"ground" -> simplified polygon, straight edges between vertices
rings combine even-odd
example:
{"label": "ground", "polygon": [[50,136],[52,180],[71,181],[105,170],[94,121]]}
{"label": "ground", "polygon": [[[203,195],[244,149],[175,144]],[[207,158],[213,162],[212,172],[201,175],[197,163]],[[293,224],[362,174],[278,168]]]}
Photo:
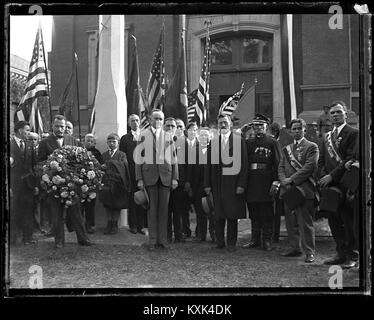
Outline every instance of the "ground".
{"label": "ground", "polygon": [[[330,237],[326,221],[322,220],[317,223],[316,254],[316,263],[306,264],[303,257],[295,258],[285,258],[279,254],[288,249],[283,222],[281,232],[281,242],[274,245],[274,249],[269,252],[258,249],[244,249],[239,247],[250,238],[250,221],[245,219],[239,221],[238,249],[234,252],[216,249],[211,242],[199,243],[190,240],[185,243],[171,244],[169,250],[149,252],[143,245],[148,237],[138,234],[134,235],[128,231],[128,227],[121,228],[119,234],[110,236],[103,234],[104,219],[99,216],[97,232],[89,237],[95,242],[95,246],[87,247],[77,246],[75,234],[66,232],[66,246],[61,249],[55,249],[53,239],[37,235],[38,243],[30,246],[17,245],[10,248],[10,288],[28,288],[30,275],[29,270],[30,266],[35,265],[42,267],[44,288],[175,288],[214,288],[237,287],[245,288],[264,287],[328,287],[330,277],[329,266],[323,265],[322,261],[334,254],[334,240]],[[359,274],[357,270],[348,270],[343,272],[343,288],[359,286]],[[195,219],[192,215],[192,226]]]}

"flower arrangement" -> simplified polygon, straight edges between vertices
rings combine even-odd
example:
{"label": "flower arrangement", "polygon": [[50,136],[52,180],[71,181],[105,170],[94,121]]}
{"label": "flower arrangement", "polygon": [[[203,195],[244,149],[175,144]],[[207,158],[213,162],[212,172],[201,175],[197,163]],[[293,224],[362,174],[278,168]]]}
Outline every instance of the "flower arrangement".
{"label": "flower arrangement", "polygon": [[103,174],[99,163],[92,154],[82,147],[72,146],[65,146],[55,150],[48,158],[48,159],[40,164],[37,169],[41,187],[48,195],[60,200],[66,209],[67,208],[80,202],[89,202],[96,198],[97,190],[101,188],[101,182]]}

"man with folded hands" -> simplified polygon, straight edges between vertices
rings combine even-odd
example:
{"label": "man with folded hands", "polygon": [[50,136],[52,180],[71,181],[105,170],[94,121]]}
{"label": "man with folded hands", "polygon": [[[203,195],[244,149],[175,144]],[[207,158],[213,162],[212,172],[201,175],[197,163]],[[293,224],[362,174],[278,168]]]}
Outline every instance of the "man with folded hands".
{"label": "man with folded hands", "polygon": [[306,254],[305,263],[311,263],[315,261],[315,232],[313,224],[314,210],[314,204],[317,194],[315,177],[317,173],[318,166],[319,150],[317,144],[307,140],[304,136],[306,128],[306,122],[302,119],[293,119],[290,124],[291,134],[295,141],[282,149],[281,159],[278,170],[278,176],[281,184],[280,197],[284,198],[285,219],[289,243],[292,249],[282,255],[288,257],[296,257],[302,255],[301,247]]}

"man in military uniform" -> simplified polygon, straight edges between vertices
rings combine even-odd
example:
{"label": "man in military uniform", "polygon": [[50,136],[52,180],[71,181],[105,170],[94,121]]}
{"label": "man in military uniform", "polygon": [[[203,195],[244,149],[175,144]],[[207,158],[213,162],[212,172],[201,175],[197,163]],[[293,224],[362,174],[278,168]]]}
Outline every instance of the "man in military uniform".
{"label": "man in military uniform", "polygon": [[243,246],[245,248],[252,248],[261,246],[261,235],[262,237],[262,245],[264,250],[271,250],[271,244],[273,233],[273,227],[274,217],[273,204],[274,198],[279,188],[278,174],[279,154],[279,149],[278,142],[272,138],[266,135],[266,128],[269,123],[269,119],[261,114],[256,114],[253,121],[254,129],[257,136],[253,139],[247,140],[248,166],[248,187],[246,195],[247,204],[252,213],[252,240]]}

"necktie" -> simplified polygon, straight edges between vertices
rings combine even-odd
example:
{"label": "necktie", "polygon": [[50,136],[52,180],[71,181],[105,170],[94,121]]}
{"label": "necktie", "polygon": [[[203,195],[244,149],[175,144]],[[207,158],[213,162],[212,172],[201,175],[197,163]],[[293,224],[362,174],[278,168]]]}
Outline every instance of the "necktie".
{"label": "necktie", "polygon": [[24,141],[22,140],[20,140],[20,148],[22,152],[26,149],[25,148]]}
{"label": "necktie", "polygon": [[295,140],[294,147],[294,151],[296,151],[298,146],[298,142],[296,141]]}
{"label": "necktie", "polygon": [[114,152],[112,151],[114,150],[109,150],[110,157],[112,158]]}
{"label": "necktie", "polygon": [[338,129],[336,127],[333,131],[332,136],[332,141],[335,142],[337,138]]}

